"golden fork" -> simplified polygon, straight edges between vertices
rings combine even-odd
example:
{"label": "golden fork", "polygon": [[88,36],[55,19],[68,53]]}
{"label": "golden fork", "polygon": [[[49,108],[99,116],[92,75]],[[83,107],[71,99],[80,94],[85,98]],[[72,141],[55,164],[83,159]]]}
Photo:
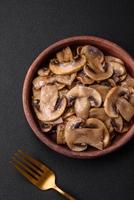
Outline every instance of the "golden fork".
{"label": "golden fork", "polygon": [[52,171],[45,165],[41,162],[37,160],[32,158],[32,157],[25,153],[21,150],[18,150],[14,155],[11,162],[16,169],[26,178],[33,184],[37,187],[42,190],[54,189],[55,190],[61,194],[69,200],[76,200],[76,199],[62,190],[58,187],[56,186],[55,181],[55,175],[53,171]]}

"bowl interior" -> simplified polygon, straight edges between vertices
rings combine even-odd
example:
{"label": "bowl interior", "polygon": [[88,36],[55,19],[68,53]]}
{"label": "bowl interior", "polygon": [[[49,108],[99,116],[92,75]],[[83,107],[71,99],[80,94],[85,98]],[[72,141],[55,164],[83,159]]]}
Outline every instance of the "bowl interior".
{"label": "bowl interior", "polygon": [[30,67],[28,71],[24,82],[23,93],[23,105],[25,114],[29,124],[39,139],[46,144],[52,149],[60,153],[70,157],[79,158],[88,158],[100,156],[108,153],[118,148],[128,141],[133,135],[134,127],[132,126],[128,133],[123,134],[119,134],[114,140],[110,146],[105,149],[101,151],[91,147],[89,147],[86,151],[82,152],[74,152],[70,150],[64,145],[57,145],[56,142],[56,135],[54,131],[50,134],[46,134],[41,132],[40,127],[39,129],[38,121],[34,112],[31,105],[31,91],[32,81],[37,74],[37,72],[38,68],[47,66],[49,59],[53,57],[57,51],[58,51],[67,46],[69,46],[73,48],[80,45],[85,45],[87,44],[94,45],[100,49],[106,54],[108,54],[119,58],[124,61],[125,64],[129,73],[133,76],[134,76],[134,62],[132,58],[121,48],[115,44],[106,40],[94,37],[87,36],[89,37],[78,37],[66,39],[58,42],[52,45],[42,52],[36,59]]}

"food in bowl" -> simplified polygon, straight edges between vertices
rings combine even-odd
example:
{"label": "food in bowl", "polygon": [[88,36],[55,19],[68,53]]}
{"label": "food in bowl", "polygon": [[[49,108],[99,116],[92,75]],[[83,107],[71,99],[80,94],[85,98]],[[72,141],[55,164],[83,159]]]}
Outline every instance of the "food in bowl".
{"label": "food in bowl", "polygon": [[49,64],[44,63],[46,67],[40,67],[37,72],[37,76],[34,78],[32,88],[32,105],[38,121],[41,131],[49,135],[56,131],[57,139],[57,144],[62,145],[66,145],[73,151],[85,151],[90,146],[94,147],[100,150],[102,150],[111,144],[115,137],[128,131],[132,123],[134,112],[134,80],[126,70],[124,62],[118,58],[106,54],[96,47],[89,45],[83,45],[85,46],[72,47],[67,47],[56,53],[54,57],[50,59]]}

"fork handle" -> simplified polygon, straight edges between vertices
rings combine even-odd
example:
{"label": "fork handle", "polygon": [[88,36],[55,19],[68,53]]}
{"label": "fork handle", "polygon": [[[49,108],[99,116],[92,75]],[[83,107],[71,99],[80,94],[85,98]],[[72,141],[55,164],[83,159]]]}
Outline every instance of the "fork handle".
{"label": "fork handle", "polygon": [[53,188],[55,190],[61,194],[65,197],[67,198],[65,199],[72,200],[76,200],[76,199],[67,193],[65,192],[61,189],[55,185]]}

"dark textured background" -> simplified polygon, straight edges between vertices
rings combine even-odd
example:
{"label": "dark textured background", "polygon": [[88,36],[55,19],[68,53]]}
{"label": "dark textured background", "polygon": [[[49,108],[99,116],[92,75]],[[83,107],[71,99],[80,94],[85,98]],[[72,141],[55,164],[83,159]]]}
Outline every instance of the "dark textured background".
{"label": "dark textured background", "polygon": [[103,158],[92,160],[76,160],[67,158],[57,154],[48,148],[37,139],[28,125],[23,113],[21,96],[24,77],[29,66],[37,55],[46,47],[56,41],[69,36],[78,35],[94,35],[103,37],[111,40],[119,44],[127,50],[130,54],[134,55],[134,7],[131,1],[116,0],[112,1],[82,0],[57,0],[19,1],[0,0],[0,200],[60,200],[64,199],[59,194],[52,190],[45,192],[40,191],[30,184],[11,167],[9,163],[12,154],[19,148],[24,148],[35,156],[48,164],[57,173],[57,184],[76,196],[78,200],[134,200],[134,139],[120,150]]}

